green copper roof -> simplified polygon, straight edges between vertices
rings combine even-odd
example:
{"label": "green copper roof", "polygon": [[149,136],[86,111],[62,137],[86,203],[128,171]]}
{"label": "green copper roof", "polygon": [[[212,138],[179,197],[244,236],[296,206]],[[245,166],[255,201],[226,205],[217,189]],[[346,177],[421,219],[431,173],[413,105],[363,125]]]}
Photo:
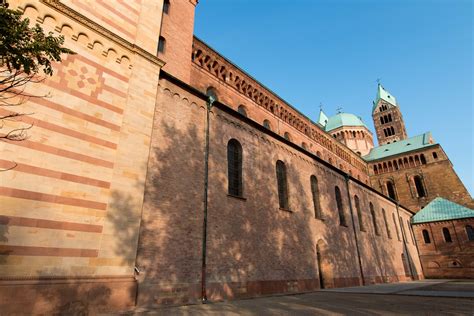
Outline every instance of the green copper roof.
{"label": "green copper roof", "polygon": [[378,86],[376,98],[374,102],[373,103],[373,107],[372,112],[374,112],[377,106],[380,99],[382,99],[387,102],[393,105],[393,106],[397,106],[396,98],[392,95],[386,90],[385,90],[381,84],[378,84]]}
{"label": "green copper roof", "polygon": [[438,221],[442,221],[465,218],[469,218],[474,217],[474,210],[468,208],[463,206],[440,197],[437,197],[412,217],[412,223],[415,224],[424,223]]}
{"label": "green copper roof", "polygon": [[416,150],[436,144],[433,139],[430,132],[426,132],[426,133],[403,140],[380,146],[372,148],[368,155],[361,157],[367,161],[371,161],[376,160],[395,155]]}
{"label": "green copper roof", "polygon": [[325,113],[321,110],[320,109],[319,117],[317,123],[324,127],[325,127],[329,119],[328,118]]}
{"label": "green copper roof", "polygon": [[363,126],[367,128],[367,127],[363,122],[361,118],[356,116],[356,115],[348,113],[339,113],[329,118],[325,127],[325,131],[330,131],[343,126]]}

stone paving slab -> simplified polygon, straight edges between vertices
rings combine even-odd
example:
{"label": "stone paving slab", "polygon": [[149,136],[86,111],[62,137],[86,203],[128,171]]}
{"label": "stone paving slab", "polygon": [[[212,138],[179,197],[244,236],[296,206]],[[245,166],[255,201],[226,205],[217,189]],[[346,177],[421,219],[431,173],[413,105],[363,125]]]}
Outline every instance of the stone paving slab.
{"label": "stone paving slab", "polygon": [[393,283],[377,284],[373,285],[352,287],[328,289],[320,290],[326,292],[349,293],[384,294],[393,294],[409,290],[413,290],[419,288],[423,288],[429,286],[437,286],[441,284],[450,282],[450,280],[424,280],[422,281],[403,282]]}
{"label": "stone paving slab", "polygon": [[152,315],[201,316],[241,315],[245,316],[290,315],[349,315],[353,316],[364,315],[415,315],[419,316],[430,315],[474,315],[474,299],[458,298],[432,297],[375,294],[341,293],[320,291],[313,293],[296,295],[260,298],[216,303],[163,308],[149,311],[137,311],[126,315]]}

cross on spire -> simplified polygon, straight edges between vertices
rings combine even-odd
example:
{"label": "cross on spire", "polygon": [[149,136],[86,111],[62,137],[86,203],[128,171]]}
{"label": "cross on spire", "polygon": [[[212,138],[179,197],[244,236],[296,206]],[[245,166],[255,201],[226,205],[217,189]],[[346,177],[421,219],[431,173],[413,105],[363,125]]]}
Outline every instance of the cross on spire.
{"label": "cross on spire", "polygon": [[338,114],[342,112],[342,108],[340,105],[337,109],[336,107],[336,110]]}
{"label": "cross on spire", "polygon": [[381,78],[377,78],[376,81],[378,84],[379,86],[381,83]]}
{"label": "cross on spire", "polygon": [[321,112],[323,109],[323,105],[320,101],[320,103],[319,107]]}

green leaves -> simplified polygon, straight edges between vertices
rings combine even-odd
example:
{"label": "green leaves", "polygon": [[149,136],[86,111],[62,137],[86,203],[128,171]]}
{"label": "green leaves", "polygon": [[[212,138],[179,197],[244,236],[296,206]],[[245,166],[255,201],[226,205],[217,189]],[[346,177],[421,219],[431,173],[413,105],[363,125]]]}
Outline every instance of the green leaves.
{"label": "green leaves", "polygon": [[29,18],[21,19],[21,12],[0,7],[0,66],[6,67],[10,71],[21,71],[29,75],[38,73],[41,69],[47,75],[53,75],[52,61],[61,62],[61,54],[74,54],[74,52],[62,46],[64,43],[64,36],[55,37],[51,31],[46,35],[41,27],[37,24],[33,27],[29,27]]}

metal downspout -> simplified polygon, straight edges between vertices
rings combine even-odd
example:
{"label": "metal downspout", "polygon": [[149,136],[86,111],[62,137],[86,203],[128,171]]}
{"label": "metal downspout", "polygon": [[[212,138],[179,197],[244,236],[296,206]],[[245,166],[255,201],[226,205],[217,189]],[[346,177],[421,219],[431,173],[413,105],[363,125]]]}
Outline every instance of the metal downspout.
{"label": "metal downspout", "polygon": [[410,262],[410,258],[409,254],[406,240],[408,237],[404,235],[407,235],[407,233],[403,227],[402,228],[403,223],[403,219],[401,222],[400,220],[399,207],[399,203],[400,202],[396,201],[396,209],[401,232],[403,241],[404,248],[404,252],[406,256],[407,263],[410,271],[411,279],[414,280],[414,275],[412,270],[412,266]]}
{"label": "metal downspout", "polygon": [[349,186],[349,176],[347,175],[345,176],[346,184],[346,188],[351,216],[352,223],[354,234],[356,246],[356,249],[358,260],[362,282],[362,285],[365,285],[365,279],[363,271],[361,259],[360,254],[358,238],[354,220],[353,208],[352,207],[350,191]]}
{"label": "metal downspout", "polygon": [[204,305],[207,302],[206,285],[206,258],[207,236],[207,225],[208,203],[208,189],[209,167],[209,137],[210,115],[210,111],[215,100],[212,96],[209,96],[206,105],[206,118],[205,141],[205,146],[204,169],[204,191],[203,200],[204,204],[203,225],[202,250],[202,257],[201,280],[201,300]]}

